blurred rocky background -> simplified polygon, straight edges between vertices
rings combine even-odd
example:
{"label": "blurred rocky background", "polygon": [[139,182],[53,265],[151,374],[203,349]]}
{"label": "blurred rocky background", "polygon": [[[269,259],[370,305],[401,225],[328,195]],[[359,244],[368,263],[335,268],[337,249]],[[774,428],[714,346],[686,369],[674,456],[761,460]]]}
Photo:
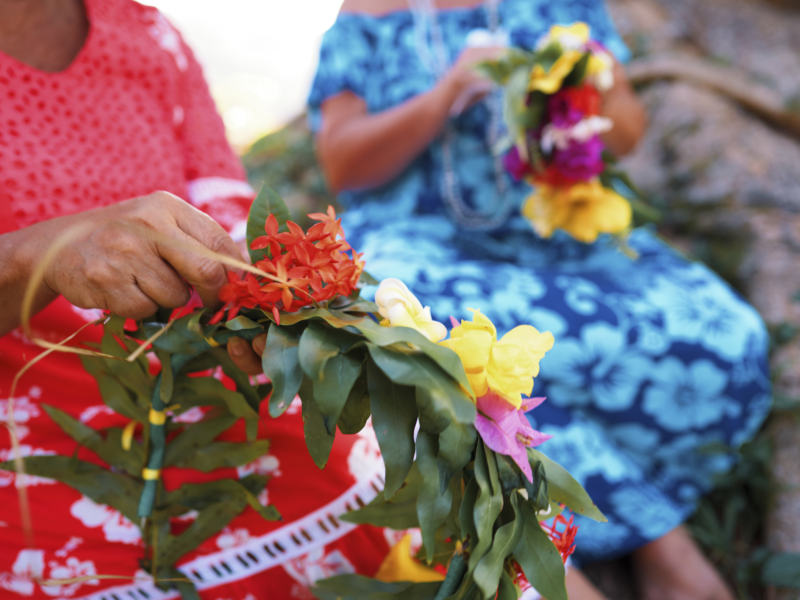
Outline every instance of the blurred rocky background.
{"label": "blurred rocky background", "polygon": [[[717,482],[717,489],[701,506],[690,524],[696,538],[743,600],[800,599],[800,281],[800,0],[608,0],[609,11],[635,56],[628,71],[649,110],[651,127],[637,151],[623,162],[650,203],[660,211],[659,233],[690,256],[705,261],[736,287],[761,311],[773,336],[772,362],[776,395],[776,408],[758,439],[742,448],[738,467]],[[254,185],[269,181],[287,200],[297,217],[333,202],[314,158],[312,141],[302,116],[285,128],[256,142],[244,157]],[[636,592],[625,560],[589,567],[588,573],[613,600],[636,599]]]}

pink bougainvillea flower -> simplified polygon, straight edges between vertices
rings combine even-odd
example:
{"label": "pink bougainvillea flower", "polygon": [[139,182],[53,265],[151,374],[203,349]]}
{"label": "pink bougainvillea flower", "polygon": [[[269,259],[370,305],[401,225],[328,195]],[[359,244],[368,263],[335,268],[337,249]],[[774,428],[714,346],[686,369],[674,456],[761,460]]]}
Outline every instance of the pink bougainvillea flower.
{"label": "pink bougainvillea flower", "polygon": [[553,437],[535,430],[529,423],[524,413],[540,405],[546,398],[535,398],[523,399],[521,407],[517,409],[502,397],[490,391],[489,393],[477,399],[478,414],[475,423],[475,427],[488,447],[498,453],[510,456],[519,466],[528,479],[532,483],[532,472],[528,459],[526,448],[536,446]]}

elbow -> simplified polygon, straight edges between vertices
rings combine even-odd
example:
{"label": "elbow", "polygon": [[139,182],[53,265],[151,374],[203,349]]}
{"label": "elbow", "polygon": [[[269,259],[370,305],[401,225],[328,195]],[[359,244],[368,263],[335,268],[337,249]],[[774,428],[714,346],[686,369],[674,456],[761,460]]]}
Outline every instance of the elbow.
{"label": "elbow", "polygon": [[630,114],[624,122],[624,126],[620,128],[618,135],[609,136],[608,143],[609,149],[615,156],[620,157],[627,155],[634,151],[645,134],[648,126],[648,121],[646,112],[643,106],[639,105],[637,110]]}

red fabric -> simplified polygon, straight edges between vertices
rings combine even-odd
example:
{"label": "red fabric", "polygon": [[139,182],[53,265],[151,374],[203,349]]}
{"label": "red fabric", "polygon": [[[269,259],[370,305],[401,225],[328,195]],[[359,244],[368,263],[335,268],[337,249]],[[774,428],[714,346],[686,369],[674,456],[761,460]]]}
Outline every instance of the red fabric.
{"label": "red fabric", "polygon": [[[215,111],[199,65],[178,34],[156,10],[128,0],[85,0],[91,28],[83,50],[66,72],[46,74],[0,53],[0,233],[165,189],[192,202],[231,230],[242,223],[251,200],[240,164],[225,141],[222,122]],[[34,523],[34,551],[24,550],[14,473],[0,472],[0,598],[79,598],[122,583],[117,580],[99,580],[47,588],[28,577],[34,572],[46,579],[98,574],[134,575],[142,552],[137,529],[113,510],[95,505],[64,484],[32,479],[28,488]],[[207,555],[290,523],[338,498],[356,482],[364,464],[373,466],[379,455],[369,431],[359,436],[338,436],[327,468],[320,472],[312,462],[303,442],[301,415],[296,406],[277,421],[265,416],[258,435],[271,439],[270,453],[240,473],[261,472],[273,475],[262,501],[273,503],[283,515],[284,522],[264,522],[250,507],[224,531],[206,541],[195,555]],[[24,454],[56,453],[70,456],[78,447],[43,413],[42,403],[54,405],[96,429],[125,423],[105,408],[95,383],[74,355],[53,354],[30,370],[18,384],[14,410]],[[206,599],[308,598],[307,584],[317,577],[345,571],[373,574],[388,549],[382,530],[360,527],[315,554],[201,594]],[[18,330],[0,339],[0,420],[8,422],[8,400],[12,380],[22,366],[41,351]],[[36,337],[59,342],[99,314],[74,308],[61,297],[31,322]],[[237,475],[236,469],[224,469],[208,474],[171,469],[163,473],[167,486]],[[0,434],[0,459],[10,457],[8,435]],[[87,329],[78,340],[97,340],[100,332],[98,327]],[[241,426],[228,437],[244,440]],[[97,460],[83,448],[79,457]]]}

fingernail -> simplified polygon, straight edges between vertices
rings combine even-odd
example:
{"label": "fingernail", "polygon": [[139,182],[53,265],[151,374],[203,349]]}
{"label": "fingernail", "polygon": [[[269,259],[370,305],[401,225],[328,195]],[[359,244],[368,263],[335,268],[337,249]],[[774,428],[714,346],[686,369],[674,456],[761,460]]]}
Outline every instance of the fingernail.
{"label": "fingernail", "polygon": [[232,338],[228,343],[229,351],[235,356],[240,357],[244,355],[245,349],[243,340],[239,338]]}
{"label": "fingernail", "polygon": [[257,354],[262,355],[265,348],[266,339],[266,335],[260,335],[254,339],[253,347]]}

